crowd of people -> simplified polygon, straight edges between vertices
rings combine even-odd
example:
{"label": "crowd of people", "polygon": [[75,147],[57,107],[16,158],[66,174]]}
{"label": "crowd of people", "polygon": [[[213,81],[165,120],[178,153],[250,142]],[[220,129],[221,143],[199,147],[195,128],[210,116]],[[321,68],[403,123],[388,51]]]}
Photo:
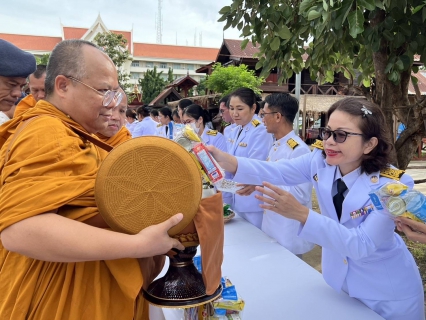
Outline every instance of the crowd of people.
{"label": "crowd of people", "polygon": [[[400,236],[394,232],[396,226],[408,236],[426,243],[426,229],[423,224],[402,218],[393,221],[389,215],[370,209],[369,190],[398,179],[412,189],[412,178],[391,166],[392,144],[382,111],[377,106],[363,99],[346,98],[332,105],[327,114],[328,123],[312,151],[293,130],[293,122],[299,112],[298,101],[287,93],[270,94],[263,102],[250,88],[240,88],[219,100],[219,112],[226,125],[223,130],[214,130],[209,112],[189,99],[180,100],[176,109],[165,107],[158,109],[145,105],[135,110],[129,109],[126,93],[119,87],[116,69],[110,58],[92,43],[81,40],[64,40],[54,48],[47,66],[36,66],[34,57],[0,38],[0,118],[4,122],[0,129],[0,319],[148,319],[148,307],[140,291],[161,271],[165,259],[159,258],[172,248],[183,249],[182,243],[168,236],[167,231],[183,218],[178,213],[167,221],[147,228],[133,236],[111,231],[98,212],[94,198],[94,184],[98,168],[110,149],[129,139],[154,135],[173,140],[185,124],[192,127],[224,170],[226,178],[238,183],[240,189],[235,193],[222,193],[223,199],[238,215],[264,232],[299,257],[318,244],[323,247],[322,269],[325,281],[333,288],[359,300],[386,319],[424,319],[424,296],[422,282],[416,263]],[[317,192],[321,215],[312,210],[312,188]],[[354,218],[352,213],[361,208],[367,213]],[[142,273],[146,265],[153,266],[149,276]],[[21,89],[28,84],[30,94],[25,96]]]}

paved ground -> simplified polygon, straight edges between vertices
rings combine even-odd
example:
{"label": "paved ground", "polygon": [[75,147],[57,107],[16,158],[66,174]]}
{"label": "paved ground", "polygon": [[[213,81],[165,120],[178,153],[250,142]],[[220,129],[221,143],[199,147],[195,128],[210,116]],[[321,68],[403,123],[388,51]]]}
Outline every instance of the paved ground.
{"label": "paved ground", "polygon": [[[406,171],[414,180],[426,179],[426,160],[421,161],[412,161]],[[311,266],[320,272],[321,272],[321,247],[316,246],[313,250],[303,256],[303,260]],[[420,191],[426,195],[426,183],[422,183],[420,184],[416,184],[414,188]]]}

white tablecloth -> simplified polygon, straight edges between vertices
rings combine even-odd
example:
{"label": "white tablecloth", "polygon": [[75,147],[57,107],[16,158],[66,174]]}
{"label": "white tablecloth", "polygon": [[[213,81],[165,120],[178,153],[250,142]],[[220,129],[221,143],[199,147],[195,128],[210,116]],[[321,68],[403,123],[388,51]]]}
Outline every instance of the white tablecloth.
{"label": "white tablecloth", "polygon": [[[301,260],[258,229],[238,216],[225,225],[224,261],[222,267],[222,274],[230,279],[235,286],[239,295],[244,299],[246,304],[242,316],[242,320],[258,320],[262,319],[279,320],[283,319],[298,320],[328,320],[332,319],[353,320],[369,320],[384,319],[355,299],[351,298],[346,294],[336,292],[326,284],[320,273]],[[180,319],[179,313],[171,310],[164,310],[164,318],[157,313],[154,319]]]}

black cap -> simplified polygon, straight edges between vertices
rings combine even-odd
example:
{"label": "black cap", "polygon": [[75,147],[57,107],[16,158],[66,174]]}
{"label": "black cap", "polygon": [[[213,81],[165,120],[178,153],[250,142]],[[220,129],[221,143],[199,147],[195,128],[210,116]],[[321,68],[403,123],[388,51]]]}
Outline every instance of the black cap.
{"label": "black cap", "polygon": [[36,61],[34,56],[30,53],[24,51],[20,49],[11,43],[0,38],[0,76],[7,77],[19,77],[26,78],[36,70]]}

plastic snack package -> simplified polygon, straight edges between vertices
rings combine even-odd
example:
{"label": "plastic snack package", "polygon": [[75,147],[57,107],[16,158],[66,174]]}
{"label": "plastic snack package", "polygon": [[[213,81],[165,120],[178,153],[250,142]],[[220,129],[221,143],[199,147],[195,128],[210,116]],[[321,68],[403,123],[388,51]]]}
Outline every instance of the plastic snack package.
{"label": "plastic snack package", "polygon": [[417,190],[411,190],[404,184],[396,181],[394,182],[389,182],[378,189],[372,191],[368,194],[377,210],[389,212],[392,217],[403,216],[426,223],[426,196]]}
{"label": "plastic snack package", "polygon": [[243,186],[237,186],[238,183],[233,181],[234,180],[223,179],[220,183],[216,183],[215,185],[217,189],[218,190],[224,192],[234,193],[234,194],[239,190],[243,188]]}

